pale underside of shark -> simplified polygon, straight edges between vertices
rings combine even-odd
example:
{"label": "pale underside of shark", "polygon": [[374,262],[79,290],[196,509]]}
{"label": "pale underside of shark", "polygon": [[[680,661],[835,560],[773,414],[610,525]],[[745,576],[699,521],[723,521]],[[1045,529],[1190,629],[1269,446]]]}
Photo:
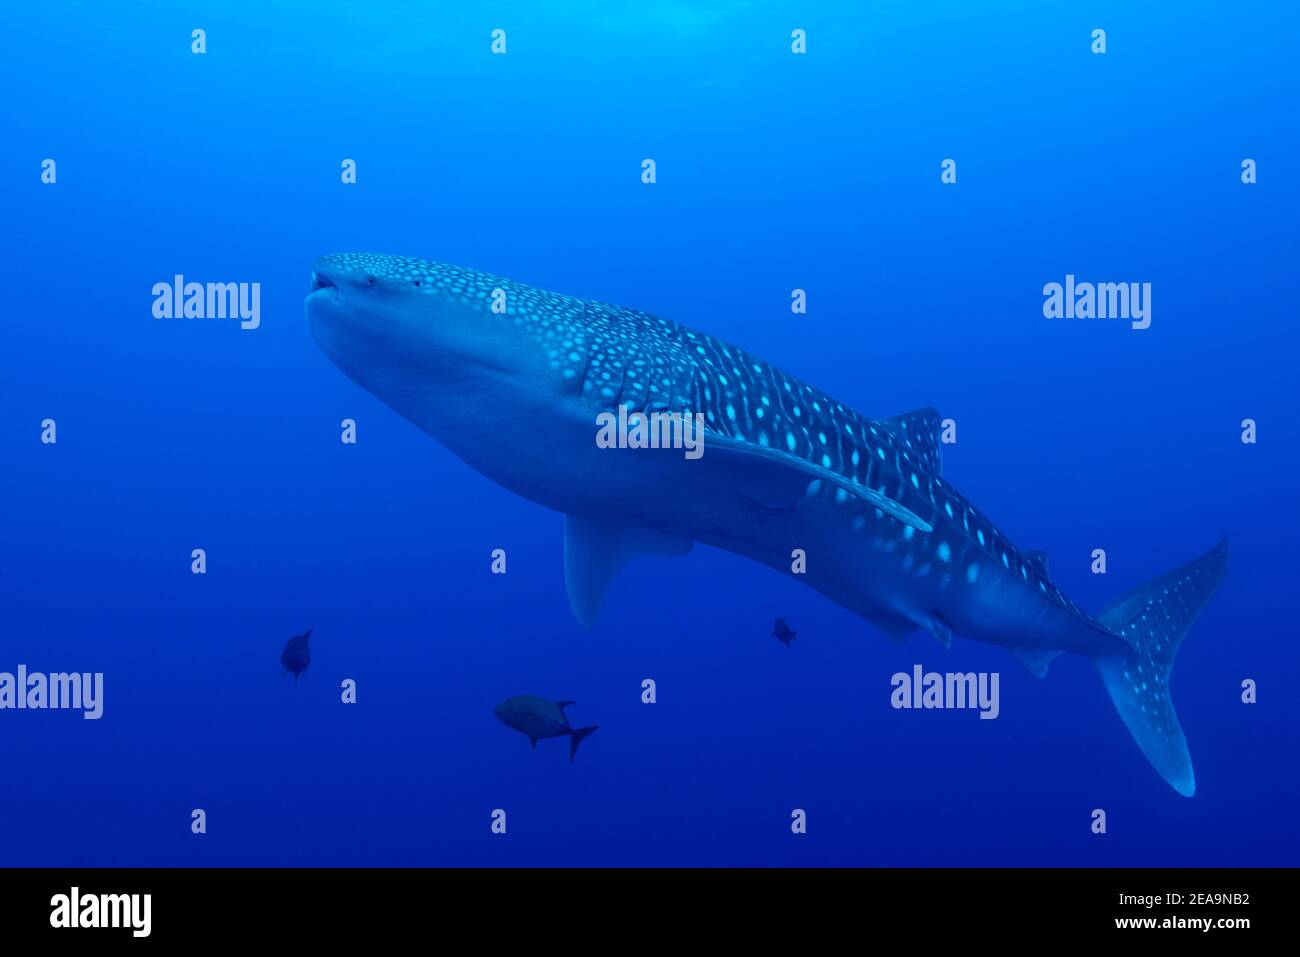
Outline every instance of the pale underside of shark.
{"label": "pale underside of shark", "polygon": [[[612,577],[634,555],[682,555],[697,541],[748,557],[788,574],[796,548],[807,557],[801,581],[870,621],[894,641],[922,629],[949,647],[953,635],[1008,647],[1040,678],[1055,655],[1069,651],[1093,659],[1122,719],[1147,759],[1175,790],[1190,797],[1195,787],[1191,760],[1169,696],[1169,675],[1182,637],[1218,585],[1226,564],[1226,544],[1114,601],[1095,617],[1082,612],[1054,583],[1042,553],[1020,551],[942,477],[938,414],[930,408],[890,418],[870,419],[746,351],[660,317],[542,290],[470,269],[396,256],[342,253],[317,260],[306,308],[311,330],[322,349],[349,377],[494,481],[565,516],[564,562],[569,600],[578,620],[590,627]],[[623,408],[628,412],[703,415],[704,455],[691,460],[678,449],[608,449],[596,444],[597,416]]]}

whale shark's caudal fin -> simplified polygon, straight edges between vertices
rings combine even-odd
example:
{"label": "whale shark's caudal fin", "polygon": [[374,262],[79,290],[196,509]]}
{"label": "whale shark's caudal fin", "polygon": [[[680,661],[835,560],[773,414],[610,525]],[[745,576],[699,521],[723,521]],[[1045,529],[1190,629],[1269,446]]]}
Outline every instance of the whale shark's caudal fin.
{"label": "whale shark's caudal fin", "polygon": [[1169,681],[1175,656],[1184,636],[1221,581],[1227,562],[1226,538],[1205,555],[1114,600],[1097,618],[1103,625],[1131,642],[1137,650],[1129,656],[1099,657],[1094,660],[1117,711],[1148,761],[1177,792],[1190,797],[1195,791],[1194,773],[1184,736],[1169,694]]}

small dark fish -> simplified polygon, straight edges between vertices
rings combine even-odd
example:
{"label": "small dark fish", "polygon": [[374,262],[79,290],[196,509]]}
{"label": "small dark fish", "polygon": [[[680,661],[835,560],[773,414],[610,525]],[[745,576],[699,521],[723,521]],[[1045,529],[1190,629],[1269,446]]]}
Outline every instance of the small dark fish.
{"label": "small dark fish", "polygon": [[285,669],[284,674],[293,673],[296,681],[309,666],[311,659],[309,644],[309,638],[315,628],[307,630],[304,634],[293,636],[287,642],[281,655],[281,662]]}
{"label": "small dark fish", "polygon": [[534,749],[538,739],[570,736],[569,758],[571,763],[581,741],[598,729],[595,725],[576,729],[572,728],[563,709],[576,702],[570,701],[558,701],[554,703],[536,696],[525,695],[511,698],[495,706],[494,713],[504,724],[527,735]]}
{"label": "small dark fish", "polygon": [[773,636],[780,640],[788,649],[791,641],[796,637],[796,632],[792,631],[784,618],[777,618],[774,625]]}

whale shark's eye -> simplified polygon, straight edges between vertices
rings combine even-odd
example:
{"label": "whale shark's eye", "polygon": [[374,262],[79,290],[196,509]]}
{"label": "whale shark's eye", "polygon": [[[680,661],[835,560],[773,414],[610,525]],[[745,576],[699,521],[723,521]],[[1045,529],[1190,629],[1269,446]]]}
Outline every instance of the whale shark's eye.
{"label": "whale shark's eye", "polygon": [[420,280],[415,280],[414,279],[413,284],[418,287],[422,285]]}
{"label": "whale shark's eye", "polygon": [[376,283],[376,278],[372,275],[368,275],[367,280],[368,284],[372,285]]}

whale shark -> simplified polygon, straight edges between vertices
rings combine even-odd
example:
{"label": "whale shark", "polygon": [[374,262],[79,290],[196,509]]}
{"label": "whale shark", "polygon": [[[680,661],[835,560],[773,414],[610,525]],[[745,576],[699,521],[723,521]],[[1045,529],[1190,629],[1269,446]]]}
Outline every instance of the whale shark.
{"label": "whale shark", "polygon": [[[943,477],[939,413],[930,408],[873,419],[737,346],[666,319],[614,305],[552,292],[468,268],[386,254],[344,253],[316,260],[305,307],[311,335],[341,372],[496,483],[564,516],[563,556],[567,596],[578,622],[591,628],[609,584],[628,561],[642,555],[681,556],[699,542],[755,560],[787,574],[800,561],[800,581],[869,622],[896,643],[923,631],[948,649],[954,636],[1007,647],[1039,678],[1062,652],[1093,660],[1121,720],[1152,767],[1177,793],[1191,797],[1196,783],[1187,744],[1170,696],[1170,675],[1181,640],[1223,578],[1227,560],[1226,538],[1193,561],[1130,591],[1091,616],[1060,591],[1041,552],[1020,550]],[[703,416],[703,453],[694,459],[667,448],[601,447],[596,423],[616,414]]]}

